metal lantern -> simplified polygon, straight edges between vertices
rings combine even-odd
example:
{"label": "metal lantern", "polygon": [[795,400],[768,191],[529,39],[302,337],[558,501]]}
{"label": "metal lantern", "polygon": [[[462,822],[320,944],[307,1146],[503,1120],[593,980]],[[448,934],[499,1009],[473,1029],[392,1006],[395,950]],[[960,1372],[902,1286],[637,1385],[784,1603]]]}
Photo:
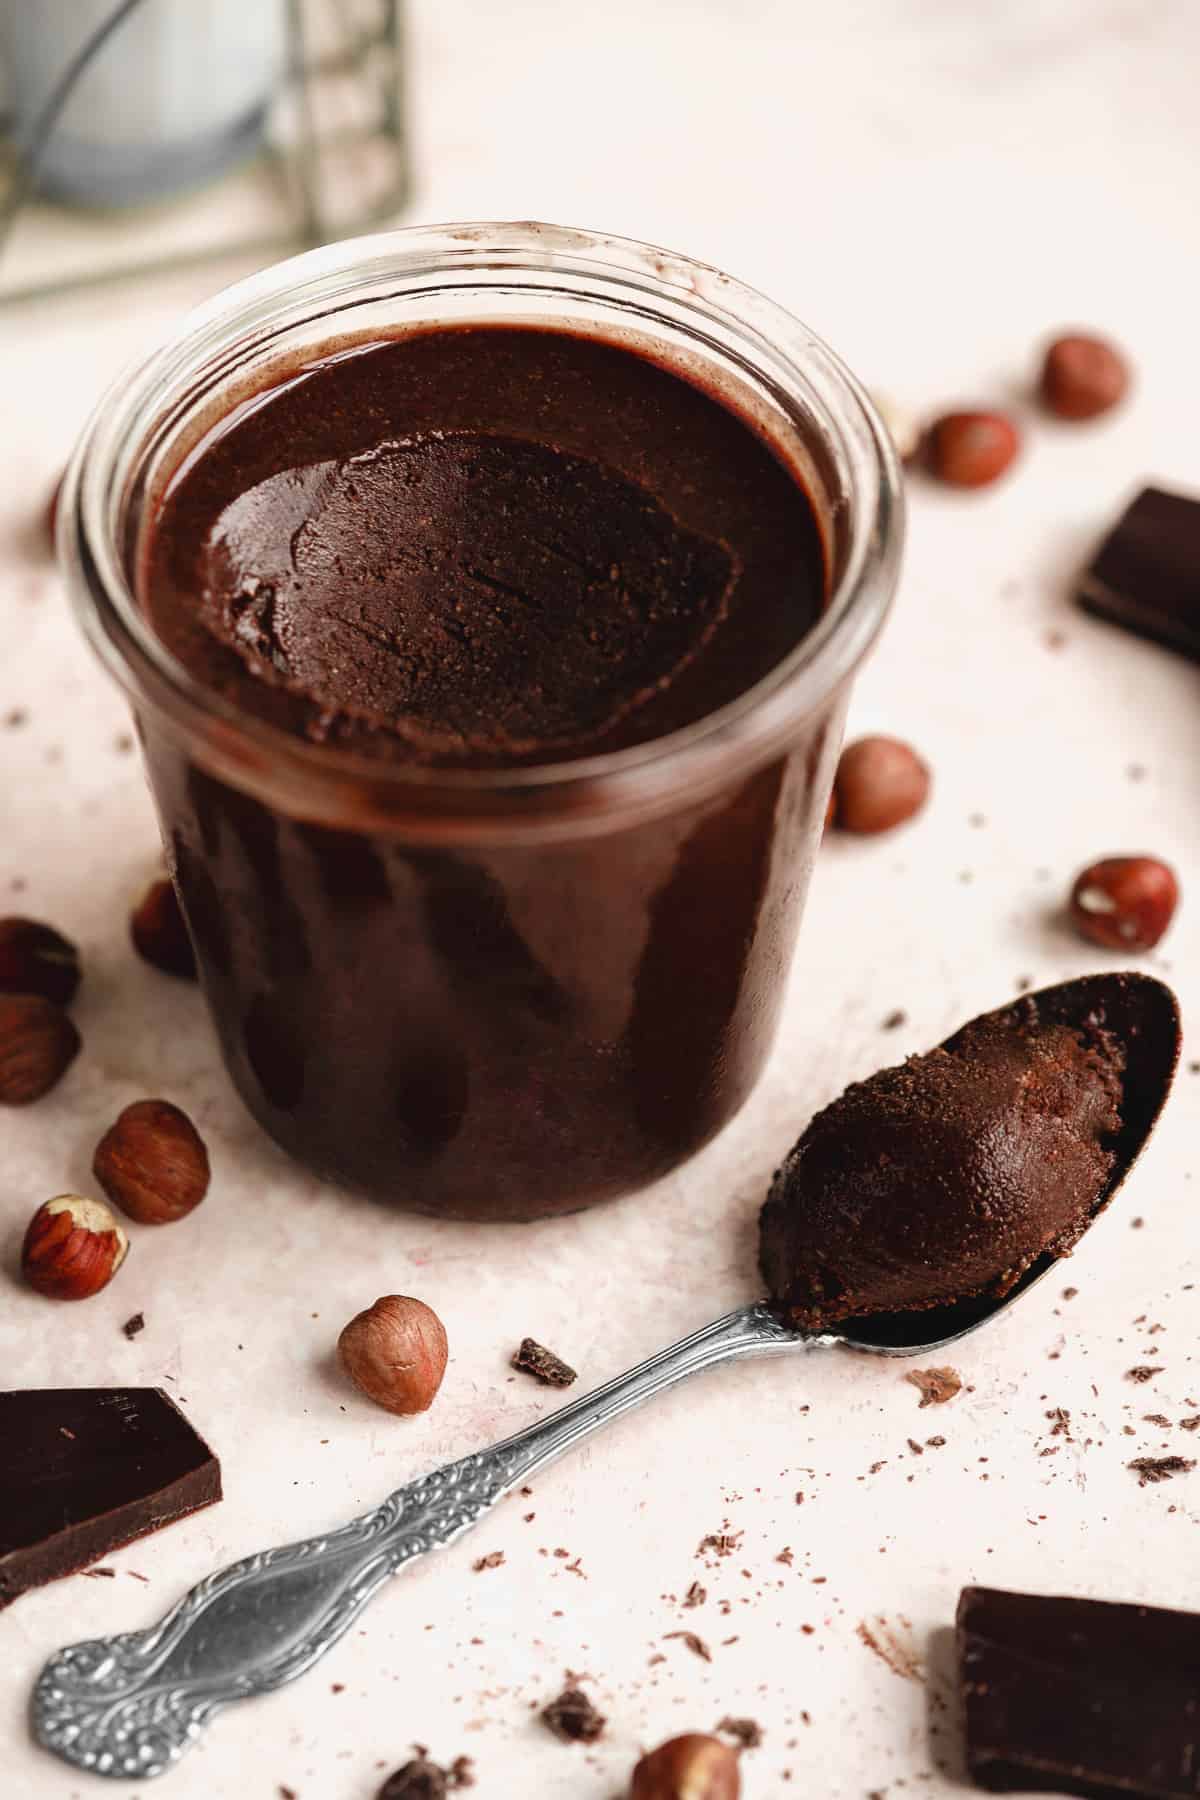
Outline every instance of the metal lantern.
{"label": "metal lantern", "polygon": [[62,291],[223,255],[271,256],[360,232],[395,215],[408,195],[409,171],[405,130],[403,0],[76,0],[0,0],[0,79],[5,97],[0,126],[0,302]]}

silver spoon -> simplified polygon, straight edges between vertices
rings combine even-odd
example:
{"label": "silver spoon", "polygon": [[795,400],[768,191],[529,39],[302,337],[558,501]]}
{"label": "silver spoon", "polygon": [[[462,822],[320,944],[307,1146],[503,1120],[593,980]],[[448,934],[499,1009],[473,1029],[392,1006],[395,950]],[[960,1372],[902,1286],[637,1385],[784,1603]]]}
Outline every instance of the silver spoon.
{"label": "silver spoon", "polygon": [[[199,1582],[155,1627],[72,1645],[51,1657],[35,1685],[32,1724],[41,1743],[81,1769],[117,1778],[156,1777],[178,1760],[215,1713],[232,1703],[273,1689],[306,1672],[345,1633],[385,1581],[417,1556],[456,1540],[513,1488],[600,1427],[685,1378],[729,1359],[754,1355],[810,1353],[840,1346],[886,1356],[925,1356],[943,1349],[1003,1312],[1047,1272],[1057,1259],[1046,1254],[1002,1299],[978,1298],[918,1313],[863,1316],[820,1336],[790,1331],[761,1303],[733,1311],[500,1444],[457,1461],[394,1492],[375,1510],[328,1534],[253,1555]],[[1033,995],[1041,1017],[1072,1024],[1097,1016],[1126,1046],[1122,1117],[1112,1174],[1096,1203],[1097,1212],[1107,1205],[1145,1145],[1169,1089],[1179,1051],[1179,1013],[1169,988],[1141,974],[1083,977]],[[1016,1018],[1019,1003],[996,1016]]]}

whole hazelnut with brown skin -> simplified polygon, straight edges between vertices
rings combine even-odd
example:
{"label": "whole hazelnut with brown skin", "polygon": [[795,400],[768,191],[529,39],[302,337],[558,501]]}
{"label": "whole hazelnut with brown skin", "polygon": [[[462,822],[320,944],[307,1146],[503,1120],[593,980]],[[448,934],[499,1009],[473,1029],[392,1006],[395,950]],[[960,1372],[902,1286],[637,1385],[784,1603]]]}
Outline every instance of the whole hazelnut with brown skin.
{"label": "whole hazelnut with brown skin", "polygon": [[1115,346],[1103,339],[1085,333],[1060,336],[1046,349],[1040,377],[1040,395],[1047,408],[1059,418],[1072,421],[1084,421],[1100,416],[1113,408],[1124,398],[1130,383],[1129,366]]}
{"label": "whole hazelnut with brown skin", "polygon": [[877,834],[891,829],[913,817],[926,802],[931,782],[929,768],[908,744],[888,736],[867,736],[848,745],[841,754],[834,786],[835,809],[834,822],[840,829],[859,834]]}
{"label": "whole hazelnut with brown skin", "polygon": [[946,484],[966,488],[977,488],[990,484],[1006,471],[1018,453],[1020,441],[1016,426],[1006,415],[997,412],[961,411],[944,415],[931,425],[926,442],[926,458],[930,471]]}
{"label": "whole hazelnut with brown skin", "polygon": [[391,1294],[380,1299],[345,1325],[338,1339],[338,1353],[343,1367],[359,1390],[383,1408],[400,1415],[412,1415],[428,1410],[440,1387],[448,1360],[447,1334],[438,1316],[419,1299]]}
{"label": "whole hazelnut with brown skin", "polygon": [[101,1202],[74,1195],[62,1195],[43,1204],[33,1216],[25,1236],[21,1260],[22,1272],[27,1283],[43,1296],[63,1300],[85,1299],[104,1288],[122,1265],[129,1247],[126,1235],[109,1208]]}
{"label": "whole hazelnut with brown skin", "polygon": [[135,949],[144,960],[165,973],[184,979],[195,980],[197,972],[194,951],[173,886],[168,879],[158,879],[149,886],[131,915],[130,930]]}
{"label": "whole hazelnut with brown skin", "polygon": [[1145,951],[1157,945],[1171,923],[1180,895],[1173,870],[1160,860],[1145,855],[1105,858],[1084,869],[1074,881],[1070,898],[1070,915],[1077,932],[1091,943],[1122,951]]}
{"label": "whole hazelnut with brown skin", "polygon": [[93,1164],[94,1174],[110,1200],[135,1221],[146,1224],[170,1223],[187,1215],[203,1200],[211,1178],[206,1146],[184,1111],[161,1098],[138,1101],[125,1108],[97,1146]]}
{"label": "whole hazelnut with brown skin", "polygon": [[0,918],[0,992],[37,994],[62,1006],[68,1006],[76,993],[80,979],[80,961],[76,947],[51,927],[40,922],[19,917]]}
{"label": "whole hazelnut with brown skin", "polygon": [[58,1005],[38,994],[0,994],[0,1104],[25,1105],[35,1101],[51,1089],[63,1075],[81,1047],[81,1037],[69,1017]]}
{"label": "whole hazelnut with brown skin", "polygon": [[630,1800],[737,1800],[741,1790],[737,1751],[718,1739],[703,1734],[686,1734],[669,1740],[642,1758],[633,1772]]}

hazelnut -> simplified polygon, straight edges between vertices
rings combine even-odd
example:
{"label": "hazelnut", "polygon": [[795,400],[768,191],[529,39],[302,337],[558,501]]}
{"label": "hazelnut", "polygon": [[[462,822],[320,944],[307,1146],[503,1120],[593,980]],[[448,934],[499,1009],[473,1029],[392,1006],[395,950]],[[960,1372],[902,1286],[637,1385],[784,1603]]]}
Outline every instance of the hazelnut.
{"label": "hazelnut", "polygon": [[950,485],[972,488],[988,485],[1006,471],[1017,455],[1020,441],[1016,427],[1006,415],[997,412],[964,411],[945,414],[931,426],[927,440],[927,461],[932,473]]}
{"label": "hazelnut", "polygon": [[123,1263],[128,1249],[127,1237],[109,1208],[104,1203],[73,1195],[62,1195],[43,1204],[35,1213],[26,1232],[21,1259],[22,1272],[29,1285],[44,1296],[62,1300],[76,1300],[88,1297],[104,1288]]}
{"label": "hazelnut", "polygon": [[1178,900],[1178,884],[1172,868],[1149,855],[1105,858],[1084,869],[1074,881],[1070,899],[1070,915],[1077,932],[1090,942],[1112,949],[1142,951],[1156,946],[1170,925]]}
{"label": "hazelnut", "polygon": [[206,1147],[186,1113],[161,1099],[147,1099],[127,1106],[97,1145],[92,1170],[108,1198],[139,1224],[170,1223],[189,1214],[204,1198],[211,1177]]}
{"label": "hazelnut", "polygon": [[81,1048],[81,1037],[67,1014],[56,1003],[37,994],[0,994],[0,1104],[25,1105],[38,1099],[56,1084]]}
{"label": "hazelnut", "polygon": [[669,1740],[642,1758],[633,1772],[630,1800],[737,1800],[741,1790],[737,1751],[715,1737],[699,1734],[686,1734]]}
{"label": "hazelnut", "polygon": [[338,1353],[345,1371],[364,1394],[385,1409],[403,1416],[427,1411],[442,1383],[448,1356],[447,1334],[438,1316],[419,1299],[391,1294],[380,1298],[346,1325],[338,1338]]}
{"label": "hazelnut", "polygon": [[151,884],[131,915],[130,928],[134,947],[143,959],[161,971],[183,979],[195,980],[197,972],[194,951],[173,886],[168,879],[159,879]]}
{"label": "hazelnut", "polygon": [[73,944],[48,925],[20,917],[0,918],[0,992],[37,994],[62,1006],[69,1005],[79,985],[81,971],[78,952]]}
{"label": "hazelnut", "polygon": [[926,802],[931,780],[928,767],[907,743],[887,736],[867,736],[852,743],[842,751],[834,786],[835,809],[834,822],[841,829],[860,834],[874,834],[887,831],[913,817]]}
{"label": "hazelnut", "polygon": [[1061,419],[1076,421],[1088,420],[1109,411],[1124,398],[1130,383],[1129,365],[1114,345],[1100,338],[1083,334],[1064,335],[1050,344],[1045,353],[1040,380],[1040,395],[1046,407]]}

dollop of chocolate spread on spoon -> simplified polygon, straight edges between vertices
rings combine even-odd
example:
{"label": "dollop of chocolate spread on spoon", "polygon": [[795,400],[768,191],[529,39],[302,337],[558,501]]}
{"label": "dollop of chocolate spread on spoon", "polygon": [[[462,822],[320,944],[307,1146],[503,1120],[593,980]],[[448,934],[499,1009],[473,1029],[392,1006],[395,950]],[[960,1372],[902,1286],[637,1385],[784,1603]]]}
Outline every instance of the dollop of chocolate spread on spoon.
{"label": "dollop of chocolate spread on spoon", "polygon": [[[821,1331],[862,1315],[907,1313],[983,1296],[1001,1299],[1040,1258],[1068,1253],[1124,1175],[1146,1136],[1169,1086],[1177,1047],[1177,1016],[1170,992],[1148,977],[1134,976],[1083,978],[974,1019],[935,1049],[853,1085],[814,1118],[775,1176],[760,1222],[760,1264],[773,1304],[796,1329]],[[1140,1078],[1148,1062],[1162,1066],[1155,1096]]]}

